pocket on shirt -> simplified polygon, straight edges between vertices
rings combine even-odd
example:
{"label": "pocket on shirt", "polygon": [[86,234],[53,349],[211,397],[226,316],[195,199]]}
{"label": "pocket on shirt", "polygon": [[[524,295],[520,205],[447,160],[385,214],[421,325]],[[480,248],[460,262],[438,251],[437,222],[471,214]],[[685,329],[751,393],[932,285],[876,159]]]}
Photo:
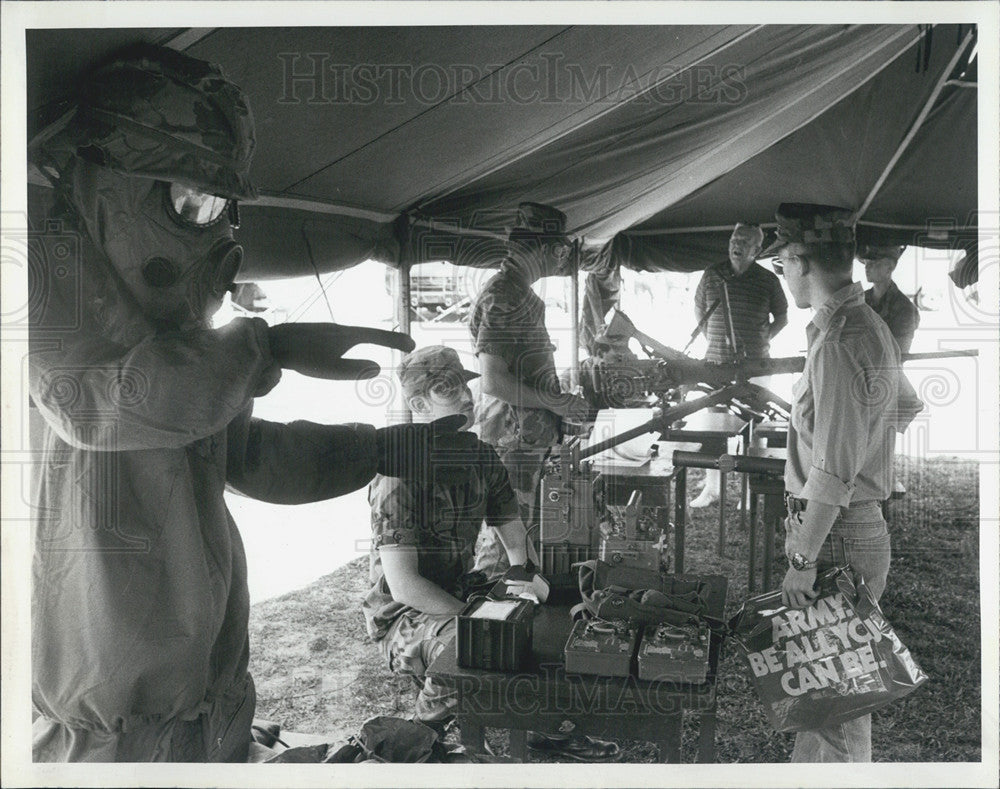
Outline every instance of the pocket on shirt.
{"label": "pocket on shirt", "polygon": [[796,429],[802,430],[800,421],[804,416],[806,411],[805,405],[808,401],[808,397],[810,390],[809,382],[807,377],[804,373],[794,384],[791,391],[792,398],[791,403],[791,422]]}

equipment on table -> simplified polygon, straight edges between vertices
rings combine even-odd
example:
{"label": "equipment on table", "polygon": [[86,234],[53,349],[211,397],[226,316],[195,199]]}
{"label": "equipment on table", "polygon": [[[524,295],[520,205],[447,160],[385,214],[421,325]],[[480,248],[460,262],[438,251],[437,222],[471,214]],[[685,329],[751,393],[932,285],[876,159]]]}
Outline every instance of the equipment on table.
{"label": "equipment on table", "polygon": [[655,626],[646,626],[639,646],[637,659],[638,677],[645,680],[679,682],[697,684],[706,682],[709,666],[710,630],[703,621],[696,624],[680,625],[662,624]]}
{"label": "equipment on table", "polygon": [[472,599],[456,617],[456,657],[458,665],[463,667],[505,671],[516,671],[522,668],[530,656],[533,635],[534,603],[525,599],[509,599],[495,600],[483,597]]}
{"label": "equipment on table", "polygon": [[610,620],[592,619],[576,621],[565,645],[565,669],[567,673],[575,673],[625,677],[629,676],[638,638],[638,628],[623,620]]}
{"label": "equipment on table", "polygon": [[605,517],[600,524],[601,539],[600,546],[600,559],[608,563],[657,570],[666,566],[666,538],[669,530],[668,509],[665,502],[660,506],[643,506],[643,490],[634,489],[626,505],[607,504]]}
{"label": "equipment on table", "polygon": [[[620,555],[619,563],[656,569],[662,564],[662,546],[670,526],[666,494],[660,482],[652,480],[645,484],[630,478],[627,491],[614,483],[615,477],[596,474],[587,458],[647,433],[667,431],[673,422],[707,407],[728,401],[732,393],[728,387],[699,399],[667,409],[643,424],[605,440],[583,448],[579,439],[571,439],[562,444],[547,465],[541,481],[540,520],[540,544],[541,572],[556,589],[572,588],[576,580],[572,572],[573,564],[603,556],[614,563],[616,554]],[[632,502],[636,530],[630,540],[626,525],[622,520],[632,494],[642,484],[642,501]]]}

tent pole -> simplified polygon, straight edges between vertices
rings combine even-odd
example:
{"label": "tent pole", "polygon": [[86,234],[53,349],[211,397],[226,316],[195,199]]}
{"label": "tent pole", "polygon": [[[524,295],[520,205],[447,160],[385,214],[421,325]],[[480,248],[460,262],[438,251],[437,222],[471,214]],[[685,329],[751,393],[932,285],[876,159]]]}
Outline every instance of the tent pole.
{"label": "tent pole", "polygon": [[904,138],[861,206],[854,215],[855,222],[861,218],[868,209],[908,146],[916,135],[929,114],[944,87],[973,37],[972,30],[966,34],[963,44],[957,48],[946,68],[945,68],[917,118]]}
{"label": "tent pole", "polygon": [[[401,262],[397,271],[397,302],[396,306],[398,331],[410,335],[411,327],[411,291],[410,262]],[[410,424],[413,420],[413,416],[405,399],[401,397],[401,413],[403,422]],[[401,352],[393,350],[393,355],[398,362],[401,358]]]}
{"label": "tent pole", "polygon": [[571,334],[572,338],[571,351],[570,387],[574,391],[579,384],[579,278],[579,262],[577,258],[573,265],[573,270],[570,278],[571,326]]}

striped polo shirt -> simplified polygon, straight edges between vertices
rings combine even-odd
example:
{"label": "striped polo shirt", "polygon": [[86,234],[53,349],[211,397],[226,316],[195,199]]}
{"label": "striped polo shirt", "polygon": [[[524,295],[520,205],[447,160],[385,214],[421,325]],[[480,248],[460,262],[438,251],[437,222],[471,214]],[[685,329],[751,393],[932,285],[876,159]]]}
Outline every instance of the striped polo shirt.
{"label": "striped polo shirt", "polygon": [[[696,317],[699,322],[717,300],[722,298],[723,282],[726,283],[738,353],[743,353],[748,358],[767,358],[769,354],[769,328],[771,318],[787,314],[788,305],[778,277],[757,263],[753,263],[741,274],[737,276],[728,260],[706,269],[698,285],[695,296]],[[726,362],[734,359],[722,301],[714,311],[703,330],[708,340],[707,361]]]}

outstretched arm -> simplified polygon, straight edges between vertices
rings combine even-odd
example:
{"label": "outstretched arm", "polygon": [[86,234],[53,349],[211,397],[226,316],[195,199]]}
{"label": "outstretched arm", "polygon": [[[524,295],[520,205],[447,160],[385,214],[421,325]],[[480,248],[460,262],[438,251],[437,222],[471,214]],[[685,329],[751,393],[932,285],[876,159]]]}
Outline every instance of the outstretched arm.
{"label": "outstretched arm", "polygon": [[31,397],[49,424],[67,444],[88,449],[120,451],[180,447],[220,431],[256,397],[271,389],[280,378],[280,369],[271,357],[267,339],[267,324],[261,319],[238,319],[221,329],[163,333],[149,336],[128,349],[96,334],[55,340],[35,339],[29,359]]}
{"label": "outstretched arm", "polygon": [[253,498],[279,504],[297,504],[323,500],[349,493],[362,487],[374,477],[377,463],[375,428],[364,424],[324,425],[303,421],[281,424],[253,418],[249,408],[230,424],[227,433],[227,483],[237,491]]}

